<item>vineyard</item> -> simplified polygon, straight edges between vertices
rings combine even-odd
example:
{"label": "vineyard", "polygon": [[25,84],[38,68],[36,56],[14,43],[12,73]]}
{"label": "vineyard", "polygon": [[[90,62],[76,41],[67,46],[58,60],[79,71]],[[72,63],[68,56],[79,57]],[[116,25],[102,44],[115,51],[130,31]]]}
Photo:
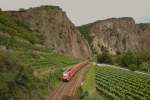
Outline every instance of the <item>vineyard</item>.
{"label": "vineyard", "polygon": [[97,67],[96,70],[96,89],[101,93],[105,95],[110,99],[117,100],[150,100],[150,75],[140,74],[141,73],[136,73],[132,71],[125,70],[119,69],[108,67],[103,66],[101,67]]}

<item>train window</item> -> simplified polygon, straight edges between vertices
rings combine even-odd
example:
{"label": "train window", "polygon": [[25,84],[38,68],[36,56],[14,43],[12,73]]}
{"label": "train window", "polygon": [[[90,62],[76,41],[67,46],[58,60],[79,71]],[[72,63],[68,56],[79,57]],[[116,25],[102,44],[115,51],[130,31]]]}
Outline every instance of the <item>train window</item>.
{"label": "train window", "polygon": [[66,73],[72,69],[70,68],[68,68],[68,69],[63,72]]}
{"label": "train window", "polygon": [[71,66],[70,68],[69,68],[66,70],[64,71],[66,72],[70,71],[72,68]]}
{"label": "train window", "polygon": [[67,76],[67,72],[64,72],[63,75],[65,78]]}

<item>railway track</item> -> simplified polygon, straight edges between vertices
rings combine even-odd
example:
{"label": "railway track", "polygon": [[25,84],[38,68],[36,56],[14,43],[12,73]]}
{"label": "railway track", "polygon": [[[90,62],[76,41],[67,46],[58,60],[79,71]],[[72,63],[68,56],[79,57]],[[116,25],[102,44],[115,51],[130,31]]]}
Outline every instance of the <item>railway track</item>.
{"label": "railway track", "polygon": [[76,90],[81,84],[83,80],[84,76],[85,72],[86,74],[87,67],[88,66],[84,67],[77,73],[76,74],[69,82],[63,82],[57,87],[59,88],[57,88],[51,93],[49,95],[46,100],[72,100],[75,94]]}

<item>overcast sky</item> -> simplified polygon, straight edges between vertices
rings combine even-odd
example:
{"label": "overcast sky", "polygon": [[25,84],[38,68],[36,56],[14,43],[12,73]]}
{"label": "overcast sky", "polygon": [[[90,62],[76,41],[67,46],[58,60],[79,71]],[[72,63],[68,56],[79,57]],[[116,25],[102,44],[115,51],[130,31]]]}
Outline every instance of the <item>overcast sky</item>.
{"label": "overcast sky", "polygon": [[116,17],[134,17],[137,23],[150,23],[150,0],[0,0],[0,8],[2,8],[2,10],[16,10],[20,8],[26,8],[38,6],[43,5],[55,5],[59,6],[66,12],[68,16],[75,25],[80,25],[85,24],[98,20],[102,20],[107,18]]}

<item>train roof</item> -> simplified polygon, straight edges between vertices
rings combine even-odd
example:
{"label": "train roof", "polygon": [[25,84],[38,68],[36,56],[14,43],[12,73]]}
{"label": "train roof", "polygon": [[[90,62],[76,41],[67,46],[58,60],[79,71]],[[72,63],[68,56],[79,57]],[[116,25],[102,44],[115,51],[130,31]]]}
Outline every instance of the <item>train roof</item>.
{"label": "train roof", "polygon": [[67,67],[65,71],[63,72],[66,73],[72,69],[74,65],[73,66]]}

